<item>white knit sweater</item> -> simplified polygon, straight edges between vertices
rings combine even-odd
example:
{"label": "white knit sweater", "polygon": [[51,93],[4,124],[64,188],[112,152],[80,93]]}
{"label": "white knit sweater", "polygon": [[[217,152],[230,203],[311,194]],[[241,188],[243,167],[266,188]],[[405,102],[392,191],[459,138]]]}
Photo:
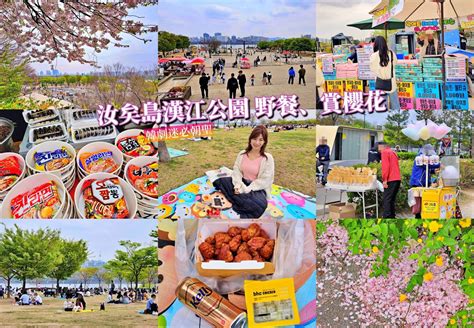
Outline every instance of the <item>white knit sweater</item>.
{"label": "white knit sweater", "polygon": [[234,188],[238,188],[239,193],[248,193],[252,191],[265,190],[266,192],[267,198],[270,198],[271,193],[271,189],[274,179],[274,160],[271,154],[265,153],[268,158],[263,158],[260,164],[259,172],[256,180],[254,180],[248,187],[242,182],[243,174],[241,169],[241,165],[242,159],[245,153],[245,149],[238,154],[233,168],[232,179]]}
{"label": "white knit sweater", "polygon": [[[380,61],[379,52],[377,51],[372,54],[370,58],[370,70],[374,73],[376,77],[386,80],[390,79],[391,75],[391,62],[389,61],[388,65],[384,67],[380,66]],[[394,55],[392,51],[390,51],[389,57],[390,61],[393,57],[393,69],[392,88],[391,93],[397,90],[395,67],[397,63],[397,59]]]}

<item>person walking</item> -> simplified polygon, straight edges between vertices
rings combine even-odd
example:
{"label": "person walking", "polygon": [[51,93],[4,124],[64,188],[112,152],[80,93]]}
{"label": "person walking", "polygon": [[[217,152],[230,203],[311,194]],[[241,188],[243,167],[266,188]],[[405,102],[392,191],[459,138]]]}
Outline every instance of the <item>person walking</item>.
{"label": "person walking", "polygon": [[227,86],[227,90],[229,90],[229,98],[235,99],[236,97],[236,90],[237,90],[239,85],[238,81],[235,77],[234,73],[232,73],[231,76],[228,81]]}
{"label": "person walking", "polygon": [[255,84],[254,85],[255,81],[255,76],[256,75],[252,74],[250,79],[251,81],[251,86],[254,86]]}
{"label": "person walking", "polygon": [[267,73],[265,72],[263,72],[262,83],[263,85],[267,85],[268,84]]}
{"label": "person walking", "polygon": [[294,80],[296,73],[293,67],[291,67],[288,72],[289,75],[288,84],[294,84]]}
{"label": "person walking", "polygon": [[303,82],[305,87],[306,85],[305,79],[306,69],[302,66],[304,65],[300,65],[300,68],[298,72],[299,76],[299,82],[300,86],[302,81]]}
{"label": "person walking", "polygon": [[226,78],[224,71],[221,75],[221,78],[222,84],[225,84]]}
{"label": "person walking", "polygon": [[374,52],[370,58],[370,69],[376,77],[376,81],[375,86],[376,90],[384,91],[386,95],[385,95],[390,101],[388,108],[394,110],[398,110],[400,109],[395,72],[394,68],[398,62],[395,54],[390,50],[388,48],[385,38],[381,36],[377,36],[374,43]]}
{"label": "person walking", "polygon": [[383,142],[378,142],[378,149],[381,154],[382,170],[382,179],[384,191],[383,194],[383,218],[396,218],[395,203],[397,194],[400,188],[401,182],[401,177],[397,153],[393,151],[387,143]]}
{"label": "person walking", "polygon": [[241,69],[238,73],[239,73],[238,77],[238,81],[240,88],[241,93],[240,97],[245,97],[245,90],[246,78],[245,73],[244,75]]}
{"label": "person walking", "polygon": [[271,85],[272,83],[271,84],[272,73],[269,71],[267,74],[268,84]]}
{"label": "person walking", "polygon": [[208,86],[210,78],[210,77],[206,75],[207,74],[203,72],[199,80],[200,87],[201,91],[202,99],[206,98],[206,99],[210,98],[208,96]]}

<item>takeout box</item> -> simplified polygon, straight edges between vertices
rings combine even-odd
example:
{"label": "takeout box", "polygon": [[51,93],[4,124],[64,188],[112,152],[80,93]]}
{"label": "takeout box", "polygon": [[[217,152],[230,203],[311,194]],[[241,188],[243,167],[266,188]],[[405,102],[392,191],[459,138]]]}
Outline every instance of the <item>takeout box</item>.
{"label": "takeout box", "polygon": [[352,203],[336,203],[329,206],[329,219],[350,218],[355,218],[356,216],[356,205]]}
{"label": "takeout box", "polygon": [[[276,264],[275,261],[275,254],[278,250],[277,231],[277,225],[275,220],[270,219],[248,220],[243,221],[231,220],[200,219],[198,225],[196,242],[195,247],[195,262],[198,273],[202,276],[215,277],[227,277],[242,274],[270,274],[274,273]],[[268,234],[269,238],[275,240],[275,245],[271,262],[257,262],[256,260],[237,262],[228,262],[216,260],[211,260],[205,263],[198,246],[208,237],[213,236],[219,232],[226,232],[231,227],[247,228],[253,223],[257,223]]]}

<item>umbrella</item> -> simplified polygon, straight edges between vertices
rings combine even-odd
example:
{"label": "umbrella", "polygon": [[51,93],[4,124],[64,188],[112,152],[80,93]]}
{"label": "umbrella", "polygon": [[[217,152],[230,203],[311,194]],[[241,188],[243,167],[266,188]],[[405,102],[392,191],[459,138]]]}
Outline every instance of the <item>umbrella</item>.
{"label": "umbrella", "polygon": [[167,58],[171,61],[180,61],[180,62],[188,60],[187,58],[183,57],[176,57],[172,58]]}
{"label": "umbrella", "polygon": [[[444,23],[444,18],[457,18],[467,16],[474,14],[474,7],[471,0],[404,0],[401,8],[395,12],[391,13],[391,18],[396,18],[405,21],[411,21],[431,19],[437,19],[439,18],[441,30],[441,42],[442,52],[444,53],[445,49],[444,40],[444,34],[445,30]],[[389,6],[390,0],[383,0],[370,12],[371,14],[380,9]],[[445,100],[445,77],[446,73],[445,66],[445,60],[443,55],[443,85],[442,89],[443,93],[443,104]]]}
{"label": "umbrella", "polygon": [[169,58],[160,58],[159,61],[159,63],[165,63],[169,61]]}
{"label": "umbrella", "polygon": [[240,59],[242,60],[240,61],[249,61],[249,59],[245,57]]}
{"label": "umbrella", "polygon": [[357,28],[361,30],[385,30],[385,36],[387,39],[387,30],[394,30],[401,29],[405,28],[405,24],[404,22],[397,19],[393,19],[391,18],[386,22],[378,25],[374,27],[372,27],[372,19],[368,19],[347,25],[348,26]]}
{"label": "umbrella", "polygon": [[205,59],[200,57],[197,57],[195,58],[190,62],[194,64],[196,63],[199,63],[200,64],[205,62]]}

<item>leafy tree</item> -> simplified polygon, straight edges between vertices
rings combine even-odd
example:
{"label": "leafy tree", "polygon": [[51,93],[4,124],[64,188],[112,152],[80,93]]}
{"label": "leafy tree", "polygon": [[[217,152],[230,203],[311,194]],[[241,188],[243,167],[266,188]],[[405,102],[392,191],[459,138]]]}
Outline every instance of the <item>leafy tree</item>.
{"label": "leafy tree", "polygon": [[94,276],[95,276],[96,280],[97,279],[99,284],[99,288],[101,287],[101,283],[107,279],[108,277],[108,273],[106,269],[102,268],[98,268],[98,269]]}
{"label": "leafy tree", "polygon": [[59,250],[62,255],[61,261],[51,272],[49,276],[56,279],[56,287],[59,291],[60,286],[59,285],[60,280],[64,280],[72,276],[76,272],[80,269],[81,265],[87,260],[88,252],[87,243],[83,240],[73,241],[65,240],[61,240]]}
{"label": "leafy tree", "polygon": [[110,260],[104,265],[104,269],[108,270],[109,276],[113,278],[112,279],[116,278],[119,282],[119,288],[122,288],[122,284],[124,279],[125,279],[127,272],[125,265],[125,264],[117,260]]}
{"label": "leafy tree", "polygon": [[161,51],[163,55],[163,57],[165,57],[167,53],[176,49],[177,48],[177,44],[176,35],[173,34],[169,32],[164,31],[160,31],[158,36],[159,40],[159,51]]}
{"label": "leafy tree", "polygon": [[0,235],[0,254],[2,254],[2,259],[0,265],[7,263],[9,264],[9,272],[13,272],[15,276],[22,281],[23,288],[25,288],[27,279],[42,278],[46,276],[63,260],[63,256],[60,252],[60,243],[59,230],[41,229],[34,231],[24,230],[15,225],[15,227],[10,229],[6,228],[4,232]]}
{"label": "leafy tree", "polygon": [[86,287],[87,283],[88,282],[96,275],[99,269],[100,268],[94,267],[82,267],[78,272],[78,274],[81,280],[84,284],[84,288]]}
{"label": "leafy tree", "polygon": [[190,46],[190,42],[189,37],[182,35],[177,35],[176,38],[176,48],[179,49],[185,49],[189,47]]}
{"label": "leafy tree", "polygon": [[29,71],[28,63],[28,59],[19,59],[16,51],[13,50],[11,46],[7,44],[3,48],[0,48],[0,109],[12,109],[17,107],[13,105],[20,97],[23,86],[31,79],[28,75]]}
{"label": "leafy tree", "polygon": [[390,144],[395,145],[399,144],[403,144],[407,145],[411,143],[410,140],[400,131],[407,126],[409,118],[409,112],[405,110],[393,110],[388,114],[386,123],[384,126],[384,139]]}
{"label": "leafy tree", "polygon": [[289,48],[289,50],[296,51],[298,52],[298,54],[302,51],[314,51],[314,44],[311,39],[307,38],[293,38],[295,39],[290,39]]}
{"label": "leafy tree", "polygon": [[147,269],[151,267],[158,267],[157,247],[141,247],[140,243],[128,241],[120,241],[120,245],[126,250],[117,250],[116,252],[115,259],[122,264],[126,269],[131,279],[135,284],[135,289],[139,288],[138,287],[138,283],[140,275]]}

